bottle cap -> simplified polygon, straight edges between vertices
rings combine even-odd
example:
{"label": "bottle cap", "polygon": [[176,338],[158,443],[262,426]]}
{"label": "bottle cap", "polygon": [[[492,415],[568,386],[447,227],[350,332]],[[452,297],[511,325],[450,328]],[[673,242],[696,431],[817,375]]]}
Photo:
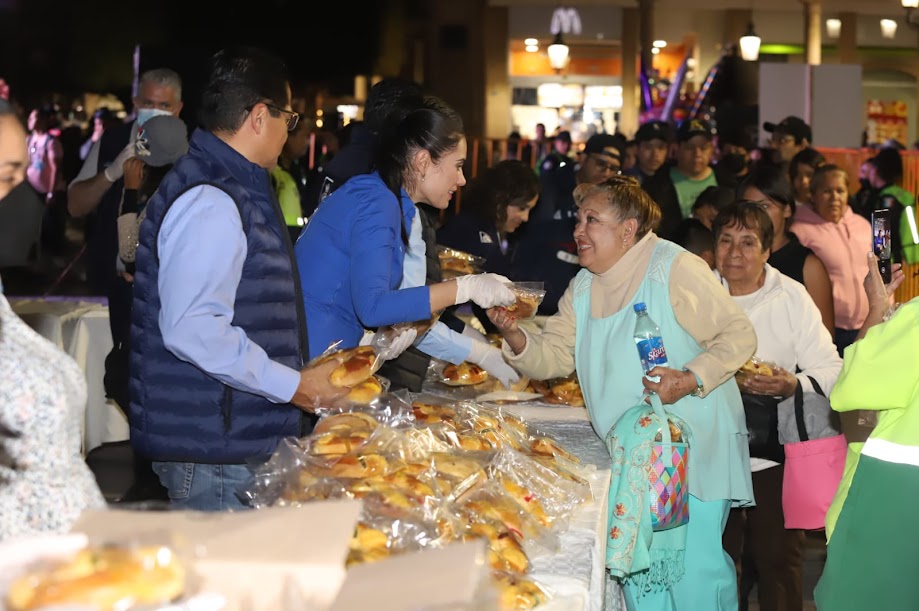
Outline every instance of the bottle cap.
{"label": "bottle cap", "polygon": [[647,309],[646,304],[643,302],[639,302],[634,305],[634,310],[636,313],[640,312],[648,310]]}

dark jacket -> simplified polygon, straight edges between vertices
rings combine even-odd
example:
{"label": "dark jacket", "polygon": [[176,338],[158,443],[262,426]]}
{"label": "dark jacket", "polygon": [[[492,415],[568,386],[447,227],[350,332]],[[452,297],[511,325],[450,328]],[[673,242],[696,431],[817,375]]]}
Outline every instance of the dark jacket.
{"label": "dark jacket", "polygon": [[[670,175],[671,166],[665,165],[658,172],[643,183],[642,187],[659,206],[661,210],[661,221],[655,233],[662,238],[671,240],[683,217],[676,189]],[[718,174],[714,173],[716,181],[718,181]]]}
{"label": "dark jacket", "polygon": [[[96,209],[86,217],[86,261],[87,279],[91,294],[109,296],[113,289],[116,277],[116,261],[118,254],[117,219],[124,179],[118,179],[105,193]],[[97,173],[109,166],[129,142],[134,123],[124,123],[108,129],[103,133],[100,142]]]}
{"label": "dark jacket", "polygon": [[264,459],[271,455],[283,437],[301,435],[301,410],[289,404],[274,404],[266,398],[231,388],[194,366],[166,350],[158,321],[161,306],[158,285],[159,260],[156,251],[157,234],[172,203],[189,188],[208,183],[226,192],[237,204],[247,242],[247,253],[235,300],[233,322],[273,360],[293,368],[301,368],[306,344],[306,326],[298,275],[289,238],[266,171],[253,164],[209,132],[197,130],[191,138],[189,151],[165,178],[147,206],[147,215],[140,228],[140,243],[137,250],[130,369],[130,410],[131,440],[137,452],[154,460],[226,464],[244,464],[249,458]]}
{"label": "dark jacket", "polygon": [[373,133],[362,123],[356,123],[352,130],[350,142],[345,146],[323,167],[308,179],[306,196],[301,200],[305,216],[311,216],[321,201],[354,176],[370,173],[373,169],[375,146],[376,140]]}

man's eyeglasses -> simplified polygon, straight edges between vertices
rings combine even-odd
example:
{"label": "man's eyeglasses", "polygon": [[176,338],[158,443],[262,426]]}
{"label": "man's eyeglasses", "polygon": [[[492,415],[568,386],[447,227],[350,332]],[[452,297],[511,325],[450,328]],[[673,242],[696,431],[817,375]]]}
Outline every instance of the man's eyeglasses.
{"label": "man's eyeglasses", "polygon": [[[294,130],[298,124],[300,116],[299,113],[281,108],[268,102],[261,102],[271,109],[288,115],[286,120],[287,124],[287,130],[290,132]],[[254,105],[249,105],[245,110],[250,113]]]}
{"label": "man's eyeglasses", "polygon": [[598,169],[603,172],[611,172],[616,175],[621,175],[621,166],[618,164],[612,164],[601,159],[595,156],[591,156],[590,159]]}

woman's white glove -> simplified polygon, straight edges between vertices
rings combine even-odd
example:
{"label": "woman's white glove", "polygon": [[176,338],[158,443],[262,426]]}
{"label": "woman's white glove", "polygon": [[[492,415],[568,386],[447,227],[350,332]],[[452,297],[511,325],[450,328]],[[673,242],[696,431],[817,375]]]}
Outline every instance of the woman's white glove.
{"label": "woman's white glove", "polygon": [[392,338],[388,346],[382,349],[379,354],[380,358],[386,361],[394,359],[399,356],[413,344],[417,336],[417,331],[413,328],[409,328]]}
{"label": "woman's white glove", "polygon": [[481,342],[473,342],[472,351],[466,360],[476,364],[486,370],[489,374],[497,379],[508,389],[512,383],[518,382],[520,378],[519,374],[509,365],[506,363],[500,350],[489,344]]}
{"label": "woman's white glove", "polygon": [[463,328],[462,335],[473,339],[481,342],[490,343],[488,338],[483,334],[467,323]]}
{"label": "woman's white glove", "polygon": [[105,178],[114,183],[123,177],[124,171],[123,167],[126,160],[134,156],[135,156],[136,151],[134,143],[129,143],[118,155],[109,166],[103,170]]}
{"label": "woman's white glove", "polygon": [[460,304],[472,301],[484,309],[500,306],[508,306],[516,302],[516,295],[505,285],[510,283],[509,279],[503,276],[491,273],[461,276],[456,278],[457,292],[455,304]]}

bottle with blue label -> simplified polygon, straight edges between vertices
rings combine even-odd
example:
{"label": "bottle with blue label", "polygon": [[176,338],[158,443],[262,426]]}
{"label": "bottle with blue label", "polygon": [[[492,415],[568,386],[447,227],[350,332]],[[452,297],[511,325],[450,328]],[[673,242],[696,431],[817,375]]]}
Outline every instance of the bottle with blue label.
{"label": "bottle with blue label", "polygon": [[644,373],[646,374],[656,366],[668,367],[668,362],[659,327],[648,314],[647,307],[643,301],[633,305],[637,316],[633,338],[636,344]]}

